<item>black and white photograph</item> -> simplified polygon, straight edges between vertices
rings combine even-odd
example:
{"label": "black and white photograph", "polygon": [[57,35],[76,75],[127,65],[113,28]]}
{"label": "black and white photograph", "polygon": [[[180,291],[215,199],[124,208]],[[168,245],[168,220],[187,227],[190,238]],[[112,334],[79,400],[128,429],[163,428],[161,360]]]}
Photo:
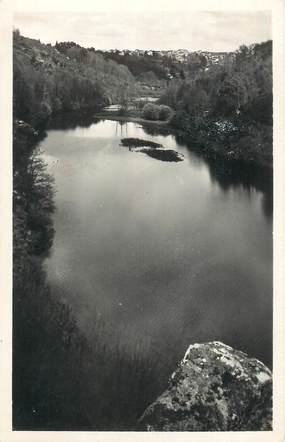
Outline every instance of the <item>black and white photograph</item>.
{"label": "black and white photograph", "polygon": [[104,2],[90,10],[79,4],[76,11],[60,0],[55,11],[47,4],[33,10],[20,1],[13,12],[11,35],[12,53],[12,211],[13,247],[12,270],[11,414],[13,432],[146,432],[185,432],[193,442],[197,432],[271,432],[274,428],[272,390],[274,352],[273,239],[275,208],[274,187],[273,120],[273,51],[274,43],[273,14],[271,8],[217,8],[182,8],[152,8],[149,2],[142,8],[127,7],[130,2],[113,3],[113,8],[104,8]]}

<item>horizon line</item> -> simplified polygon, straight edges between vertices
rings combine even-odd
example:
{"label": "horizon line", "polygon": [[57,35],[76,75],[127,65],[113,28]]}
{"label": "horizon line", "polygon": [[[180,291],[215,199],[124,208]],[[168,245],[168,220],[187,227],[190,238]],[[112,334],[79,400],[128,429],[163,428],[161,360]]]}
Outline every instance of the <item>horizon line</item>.
{"label": "horizon line", "polygon": [[261,42],[255,42],[248,44],[242,44],[238,46],[235,50],[227,51],[213,51],[206,49],[199,49],[193,50],[185,48],[178,47],[177,49],[156,49],[152,48],[147,49],[143,48],[135,48],[133,49],[124,47],[120,48],[116,48],[112,47],[101,49],[103,48],[98,48],[91,46],[84,46],[80,44],[73,40],[68,40],[58,41],[57,39],[55,43],[42,41],[40,38],[31,37],[22,34],[20,29],[16,27],[13,27],[13,32],[18,30],[23,38],[28,38],[32,40],[38,41],[42,44],[54,46],[58,43],[66,43],[70,42],[74,43],[83,48],[88,50],[92,48],[96,51],[100,51],[104,52],[109,51],[142,51],[146,52],[150,51],[159,52],[170,52],[182,50],[194,53],[197,52],[204,52],[220,54],[223,53],[228,54],[236,52],[240,47],[244,46],[248,47],[256,45],[263,44],[268,42],[272,42],[272,38],[265,40]]}

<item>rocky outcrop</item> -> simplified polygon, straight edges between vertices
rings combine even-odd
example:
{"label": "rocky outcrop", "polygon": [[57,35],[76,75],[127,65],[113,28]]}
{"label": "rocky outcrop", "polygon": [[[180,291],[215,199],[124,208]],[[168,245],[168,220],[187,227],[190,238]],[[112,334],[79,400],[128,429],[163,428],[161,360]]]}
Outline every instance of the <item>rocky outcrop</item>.
{"label": "rocky outcrop", "polygon": [[207,343],[190,345],[181,363],[170,379],[168,389],[151,405],[145,411],[139,422],[140,429],[148,431],[233,431],[244,430],[248,431],[271,430],[272,422],[272,375],[269,369],[262,363],[256,359],[252,359],[242,352],[236,350],[220,342]]}

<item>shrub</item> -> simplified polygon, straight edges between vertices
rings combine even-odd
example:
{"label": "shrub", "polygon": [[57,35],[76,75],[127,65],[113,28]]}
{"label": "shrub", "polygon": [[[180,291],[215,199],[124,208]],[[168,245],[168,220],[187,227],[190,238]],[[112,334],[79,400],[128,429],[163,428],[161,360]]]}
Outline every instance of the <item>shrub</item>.
{"label": "shrub", "polygon": [[165,121],[169,119],[172,113],[172,111],[170,107],[165,105],[160,105],[159,108],[159,119],[163,121]]}
{"label": "shrub", "polygon": [[170,118],[172,112],[170,107],[165,105],[159,105],[151,103],[146,103],[142,110],[142,112],[143,118],[154,121],[160,120],[165,121],[169,119],[167,118]]}
{"label": "shrub", "polygon": [[175,112],[171,119],[170,124],[170,125],[176,129],[181,130],[187,132],[190,126],[190,118],[188,114],[184,111],[179,111]]}
{"label": "shrub", "polygon": [[151,103],[147,103],[143,108],[142,112],[143,118],[155,121],[155,120],[159,120],[159,106]]}
{"label": "shrub", "polygon": [[118,110],[118,115],[122,116],[126,116],[128,113],[128,107],[123,105],[121,105]]}

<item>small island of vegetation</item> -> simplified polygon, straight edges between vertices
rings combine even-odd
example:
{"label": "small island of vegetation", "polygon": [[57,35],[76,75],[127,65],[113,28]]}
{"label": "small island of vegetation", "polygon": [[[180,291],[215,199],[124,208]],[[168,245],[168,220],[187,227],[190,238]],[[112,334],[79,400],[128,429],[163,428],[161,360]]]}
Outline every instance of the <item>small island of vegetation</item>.
{"label": "small island of vegetation", "polygon": [[167,162],[176,162],[183,161],[184,158],[182,154],[170,149],[165,149],[164,146],[158,143],[147,140],[136,138],[123,138],[121,141],[122,145],[128,147],[130,151],[132,151],[144,153],[153,158],[159,160]]}

